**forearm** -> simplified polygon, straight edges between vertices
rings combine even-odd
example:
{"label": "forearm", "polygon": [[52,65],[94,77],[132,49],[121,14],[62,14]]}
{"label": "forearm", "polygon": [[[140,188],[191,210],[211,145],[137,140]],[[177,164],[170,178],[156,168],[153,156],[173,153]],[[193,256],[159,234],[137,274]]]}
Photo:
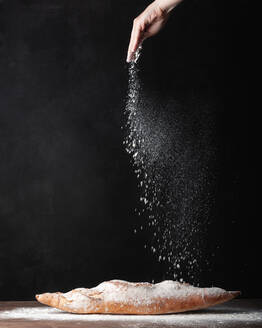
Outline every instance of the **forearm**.
{"label": "forearm", "polygon": [[169,12],[175,8],[181,1],[182,3],[182,0],[155,0],[155,3],[158,4],[158,5],[163,11],[168,13]]}

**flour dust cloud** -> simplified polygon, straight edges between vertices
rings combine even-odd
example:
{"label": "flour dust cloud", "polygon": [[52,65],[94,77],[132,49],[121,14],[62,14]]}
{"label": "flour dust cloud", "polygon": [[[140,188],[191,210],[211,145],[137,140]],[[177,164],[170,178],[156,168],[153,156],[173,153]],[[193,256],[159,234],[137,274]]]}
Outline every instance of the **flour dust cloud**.
{"label": "flour dust cloud", "polygon": [[124,142],[126,150],[132,157],[132,162],[139,186],[141,206],[136,210],[136,214],[141,216],[141,226],[134,230],[138,233],[141,230],[147,229],[152,237],[144,246],[153,252],[157,260],[166,265],[166,277],[197,284],[197,280],[205,261],[202,255],[202,251],[205,246],[204,235],[208,226],[210,209],[212,205],[212,175],[209,170],[213,159],[213,152],[211,143],[212,137],[212,118],[208,117],[206,108],[195,108],[191,110],[172,100],[159,101],[151,95],[146,95],[141,86],[139,78],[138,61],[141,49],[139,49],[134,62],[130,63],[129,70],[129,85],[126,109],[127,121],[126,128],[127,134]]}

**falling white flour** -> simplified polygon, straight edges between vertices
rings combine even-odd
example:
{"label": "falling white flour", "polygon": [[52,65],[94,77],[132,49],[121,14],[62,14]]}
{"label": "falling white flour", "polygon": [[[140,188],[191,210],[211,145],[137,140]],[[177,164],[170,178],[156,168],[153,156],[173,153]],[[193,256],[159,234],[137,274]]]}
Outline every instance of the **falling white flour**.
{"label": "falling white flour", "polygon": [[203,265],[202,251],[203,235],[207,226],[210,207],[210,191],[211,179],[208,165],[212,156],[212,151],[209,146],[210,142],[210,127],[205,110],[187,111],[174,101],[162,104],[152,96],[145,95],[140,83],[137,64],[141,50],[140,48],[136,55],[135,61],[129,65],[129,87],[126,108],[127,122],[126,127],[127,135],[124,142],[127,152],[131,155],[135,173],[139,182],[141,194],[140,200],[142,205],[140,209],[136,210],[138,215],[142,216],[141,225],[135,232],[146,229],[150,231],[152,238],[150,245],[145,244],[145,248],[150,248],[158,260],[167,265],[166,279],[174,278],[187,281],[194,284],[198,284],[197,275]]}

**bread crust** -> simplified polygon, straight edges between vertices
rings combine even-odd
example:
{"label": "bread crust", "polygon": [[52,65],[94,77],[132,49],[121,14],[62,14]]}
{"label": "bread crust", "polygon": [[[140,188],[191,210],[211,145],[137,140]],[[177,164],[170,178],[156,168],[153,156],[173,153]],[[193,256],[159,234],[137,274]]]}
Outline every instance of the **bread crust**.
{"label": "bread crust", "polygon": [[67,312],[83,314],[91,313],[118,314],[139,314],[143,315],[150,314],[161,314],[182,312],[206,308],[210,306],[228,301],[239,295],[240,291],[226,291],[220,288],[213,287],[211,288],[199,288],[187,284],[169,280],[157,284],[143,283],[132,283],[120,280],[111,280],[100,284],[96,287],[90,289],[86,288],[78,288],[66,293],[47,293],[36,295],[36,299],[41,303]]}

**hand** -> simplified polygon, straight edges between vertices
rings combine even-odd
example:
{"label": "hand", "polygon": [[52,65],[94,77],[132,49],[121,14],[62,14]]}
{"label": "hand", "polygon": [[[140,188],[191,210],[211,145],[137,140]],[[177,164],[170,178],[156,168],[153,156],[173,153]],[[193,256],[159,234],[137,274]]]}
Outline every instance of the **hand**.
{"label": "hand", "polygon": [[159,5],[158,1],[155,1],[149,5],[138,17],[134,19],[132,31],[128,50],[127,59],[127,63],[133,60],[135,52],[145,39],[150,37],[158,33],[162,29],[165,24],[167,20],[169,15],[167,10],[163,10]]}

